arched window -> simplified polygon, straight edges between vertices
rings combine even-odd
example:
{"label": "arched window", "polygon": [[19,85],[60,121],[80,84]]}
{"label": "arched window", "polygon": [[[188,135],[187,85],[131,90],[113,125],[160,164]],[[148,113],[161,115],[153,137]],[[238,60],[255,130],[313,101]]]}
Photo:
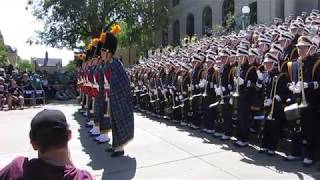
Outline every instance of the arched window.
{"label": "arched window", "polygon": [[[254,2],[249,4],[250,10],[250,24],[257,24],[257,2]],[[284,1],[283,0],[279,0],[282,1],[284,4]],[[282,12],[284,13],[284,9]],[[283,16],[284,15],[280,16],[283,17]]]}
{"label": "arched window", "polygon": [[203,11],[202,18],[202,31],[203,35],[209,34],[212,29],[212,10],[211,8],[207,6]]}
{"label": "arched window", "polygon": [[163,27],[162,32],[162,45],[163,47],[168,45],[168,29],[167,25]]}
{"label": "arched window", "polygon": [[179,45],[180,41],[180,24],[178,20],[177,19],[174,23],[173,28],[173,44],[175,45]]}
{"label": "arched window", "polygon": [[187,21],[186,25],[187,35],[189,36],[193,36],[194,34],[195,29],[194,26],[194,15],[190,13],[187,17]]}
{"label": "arched window", "polygon": [[228,25],[226,24],[228,17],[228,15],[234,15],[234,0],[224,0],[223,6],[222,13],[223,26],[224,26]]}

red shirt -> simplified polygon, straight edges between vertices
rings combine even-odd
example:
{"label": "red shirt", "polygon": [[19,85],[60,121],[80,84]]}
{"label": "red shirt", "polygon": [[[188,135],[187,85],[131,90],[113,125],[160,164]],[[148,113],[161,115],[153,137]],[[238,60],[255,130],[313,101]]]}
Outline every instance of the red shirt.
{"label": "red shirt", "polygon": [[80,170],[72,166],[56,166],[48,163],[40,159],[33,159],[29,160],[28,158],[24,157],[18,157],[0,171],[0,179],[3,180],[90,180],[94,179],[88,171]]}

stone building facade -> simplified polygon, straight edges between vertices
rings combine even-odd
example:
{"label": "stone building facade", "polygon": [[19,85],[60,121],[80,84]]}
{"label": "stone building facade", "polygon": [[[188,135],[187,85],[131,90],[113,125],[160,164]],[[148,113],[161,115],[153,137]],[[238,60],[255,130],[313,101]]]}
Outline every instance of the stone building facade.
{"label": "stone building facade", "polygon": [[313,9],[319,9],[320,5],[320,0],[168,0],[169,13],[170,15],[168,24],[160,29],[156,34],[156,45],[158,46],[162,45],[165,46],[169,44],[176,44],[188,34],[189,35],[195,34],[202,37],[206,32],[206,28],[210,28],[216,24],[222,24],[228,13],[234,14],[237,21],[242,14],[242,6],[249,6],[251,10],[250,15],[250,23],[268,23],[272,21],[274,17],[284,18],[290,14],[299,15],[302,11],[309,12]]}

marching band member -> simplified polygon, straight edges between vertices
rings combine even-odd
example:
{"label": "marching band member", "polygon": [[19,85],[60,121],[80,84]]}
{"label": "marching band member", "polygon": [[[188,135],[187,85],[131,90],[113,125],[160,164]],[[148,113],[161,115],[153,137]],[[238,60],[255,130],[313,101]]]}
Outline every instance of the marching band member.
{"label": "marching band member", "polygon": [[237,140],[234,144],[240,147],[244,147],[248,145],[250,132],[249,130],[252,118],[251,111],[250,107],[254,104],[254,96],[252,96],[255,92],[255,85],[257,80],[256,67],[250,64],[249,65],[249,61],[248,54],[249,56],[249,51],[243,48],[239,47],[237,52],[238,66],[235,73],[235,77],[234,81],[236,89],[233,95],[236,102],[236,106],[235,106],[237,113],[236,115],[238,116],[236,127],[237,129]]}
{"label": "marching band member", "polygon": [[319,122],[317,119],[317,108],[319,105],[319,88],[320,78],[319,53],[316,52],[319,47],[319,37],[317,36],[313,38],[310,36],[301,36],[298,40],[298,45],[297,43],[299,57],[297,61],[292,63],[288,63],[289,75],[292,82],[289,85],[289,89],[294,95],[291,100],[294,102],[298,102],[301,110],[301,128],[303,142],[305,145],[305,153],[301,155],[301,143],[299,139],[293,139],[293,145],[292,154],[286,157],[287,160],[294,160],[298,159],[298,157],[303,155],[303,166],[312,166],[315,162],[316,146],[319,137],[317,133],[317,127],[319,126]]}
{"label": "marching band member", "polygon": [[210,108],[209,106],[215,102],[217,101],[215,94],[214,88],[214,84],[216,84],[215,79],[216,72],[214,68],[215,58],[213,53],[209,53],[207,57],[206,64],[206,71],[207,71],[204,83],[205,89],[204,87],[203,98],[204,98],[203,107],[204,114],[203,115],[203,127],[202,131],[209,134],[213,134],[215,131],[214,125],[217,117],[216,110],[215,108]]}
{"label": "marching band member", "polygon": [[220,97],[218,108],[219,106],[218,111],[219,117],[217,118],[216,131],[214,134],[214,137],[221,138],[221,140],[229,140],[232,135],[232,126],[233,122],[232,117],[232,106],[230,103],[230,94],[232,89],[233,79],[231,79],[231,72],[232,66],[230,61],[231,51],[227,49],[223,49],[218,53],[217,63],[221,65],[220,66],[218,80],[217,79],[218,84],[215,87],[215,91],[216,95]]}
{"label": "marching band member", "polygon": [[262,144],[259,152],[267,152],[268,155],[274,155],[279,141],[284,128],[285,123],[284,106],[289,93],[286,87],[288,79],[286,73],[280,73],[277,68],[279,63],[278,56],[269,52],[265,57],[263,64],[265,72],[257,71],[259,79],[257,83],[261,85],[264,99],[264,106],[266,111],[263,135]]}

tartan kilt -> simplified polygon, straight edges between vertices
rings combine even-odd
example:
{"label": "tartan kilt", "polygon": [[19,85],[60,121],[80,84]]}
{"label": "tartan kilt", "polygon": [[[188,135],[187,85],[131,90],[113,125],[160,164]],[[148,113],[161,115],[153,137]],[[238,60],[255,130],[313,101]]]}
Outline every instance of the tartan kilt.
{"label": "tartan kilt", "polygon": [[104,96],[100,94],[99,93],[95,100],[95,114],[98,119],[101,118],[103,118],[104,113],[106,110],[104,109],[105,105],[105,96]]}
{"label": "tartan kilt", "polygon": [[130,89],[130,85],[128,77],[122,65],[119,61],[114,59],[111,65],[111,73],[112,73],[110,81],[110,99],[111,109],[112,133],[113,139],[112,146],[115,148],[127,144],[134,136],[134,119],[133,110],[132,97]]}

